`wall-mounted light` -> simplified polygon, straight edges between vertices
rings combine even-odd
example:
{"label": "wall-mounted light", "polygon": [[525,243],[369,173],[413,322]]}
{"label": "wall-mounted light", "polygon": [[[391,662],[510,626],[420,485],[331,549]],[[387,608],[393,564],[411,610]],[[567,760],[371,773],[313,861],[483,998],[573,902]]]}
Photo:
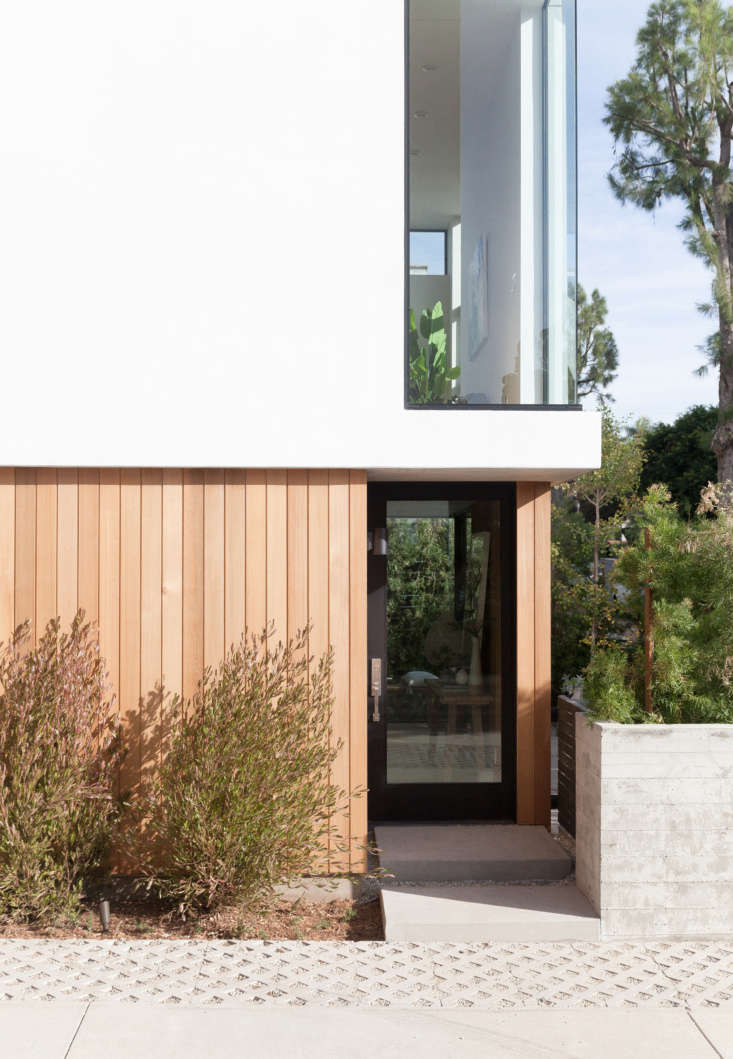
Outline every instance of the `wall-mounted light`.
{"label": "wall-mounted light", "polygon": [[376,529],[375,528],[373,539],[373,554],[379,556],[387,556],[387,532],[385,527],[381,527]]}

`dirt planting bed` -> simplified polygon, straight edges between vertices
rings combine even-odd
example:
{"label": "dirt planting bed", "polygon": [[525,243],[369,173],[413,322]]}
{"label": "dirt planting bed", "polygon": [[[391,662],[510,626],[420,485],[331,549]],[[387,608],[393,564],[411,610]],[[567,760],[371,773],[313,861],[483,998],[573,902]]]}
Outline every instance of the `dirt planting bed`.
{"label": "dirt planting bed", "polygon": [[79,918],[55,923],[22,923],[0,920],[0,938],[98,939],[103,938],[131,940],[176,939],[223,939],[368,941],[384,939],[378,901],[359,902],[348,900],[336,900],[326,903],[309,903],[302,900],[280,900],[257,906],[223,908],[182,920],[175,908],[154,899],[142,899],[138,896],[117,895],[110,897],[110,924],[108,934],[102,931],[96,900],[85,903]]}

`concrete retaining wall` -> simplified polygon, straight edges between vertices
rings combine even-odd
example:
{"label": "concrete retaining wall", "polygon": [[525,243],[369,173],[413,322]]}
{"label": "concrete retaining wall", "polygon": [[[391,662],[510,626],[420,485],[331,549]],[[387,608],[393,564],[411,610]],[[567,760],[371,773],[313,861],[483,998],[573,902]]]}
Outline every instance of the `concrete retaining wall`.
{"label": "concrete retaining wall", "polygon": [[649,937],[733,934],[733,725],[620,725],[604,723],[589,724],[584,715],[576,715],[576,883],[600,915],[603,937]]}

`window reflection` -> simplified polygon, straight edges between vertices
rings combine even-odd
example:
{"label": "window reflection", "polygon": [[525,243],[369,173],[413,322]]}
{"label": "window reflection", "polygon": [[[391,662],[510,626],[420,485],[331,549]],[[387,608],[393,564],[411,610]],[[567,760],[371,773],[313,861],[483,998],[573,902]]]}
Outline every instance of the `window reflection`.
{"label": "window reflection", "polygon": [[501,537],[499,501],[393,501],[387,507],[388,553],[387,578],[387,783],[492,783],[501,781]]}

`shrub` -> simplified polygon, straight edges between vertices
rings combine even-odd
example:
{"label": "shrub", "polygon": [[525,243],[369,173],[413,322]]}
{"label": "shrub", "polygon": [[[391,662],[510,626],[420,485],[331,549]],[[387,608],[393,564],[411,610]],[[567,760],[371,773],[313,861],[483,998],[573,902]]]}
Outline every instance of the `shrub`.
{"label": "shrub", "polygon": [[285,645],[271,646],[272,629],[232,647],[217,670],[207,669],[192,699],[166,699],[169,729],[163,764],[156,774],[145,781],[131,837],[147,887],[176,902],[181,915],[228,901],[240,901],[269,894],[275,886],[309,870],[329,839],[332,849],[346,849],[331,820],[348,803],[345,792],[330,782],[330,768],[341,746],[330,738],[332,656],[329,651],[314,667],[307,655],[307,628]]}
{"label": "shrub", "polygon": [[654,604],[654,651],[652,667],[652,697],[654,712],[666,723],[719,723],[731,720],[730,707],[721,694],[710,693],[708,680],[703,677],[704,662],[696,643],[698,638],[692,601],[688,599],[672,602],[663,599]]}
{"label": "shrub", "polygon": [[637,703],[635,695],[628,682],[627,671],[628,664],[626,652],[620,647],[611,646],[596,649],[585,671],[583,686],[585,700],[589,704],[588,715],[592,720],[631,723],[637,719]]}
{"label": "shrub", "polygon": [[0,652],[0,914],[19,919],[47,920],[78,912],[84,878],[101,867],[117,810],[113,789],[120,749],[104,665],[96,639],[80,610],[67,633],[60,633],[60,619],[50,621],[35,648],[30,645],[30,624],[20,626]]}

